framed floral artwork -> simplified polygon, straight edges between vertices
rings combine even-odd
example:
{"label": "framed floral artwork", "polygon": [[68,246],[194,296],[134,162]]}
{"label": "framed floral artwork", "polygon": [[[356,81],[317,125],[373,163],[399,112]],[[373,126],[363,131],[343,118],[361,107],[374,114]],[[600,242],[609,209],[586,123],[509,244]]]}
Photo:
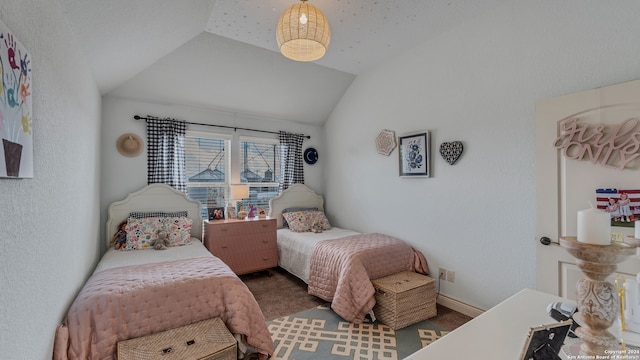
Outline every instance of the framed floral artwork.
{"label": "framed floral artwork", "polygon": [[421,132],[406,134],[399,137],[399,177],[430,177],[430,138],[428,130]]}

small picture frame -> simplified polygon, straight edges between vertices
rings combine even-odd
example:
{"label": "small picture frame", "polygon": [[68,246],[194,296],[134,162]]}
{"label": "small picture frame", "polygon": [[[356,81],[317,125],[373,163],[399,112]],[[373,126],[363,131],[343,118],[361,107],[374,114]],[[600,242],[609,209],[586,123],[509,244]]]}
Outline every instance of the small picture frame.
{"label": "small picture frame", "polygon": [[262,208],[258,208],[258,218],[266,218],[267,216],[267,210],[268,209],[260,207]]}
{"label": "small picture frame", "polygon": [[430,177],[430,135],[428,131],[424,131],[420,132],[399,136],[399,177]]}
{"label": "small picture frame", "polygon": [[558,355],[562,347],[572,325],[573,321],[570,319],[566,321],[530,328],[528,336],[521,354],[520,360],[558,360],[562,359]]}
{"label": "small picture frame", "polygon": [[211,208],[208,208],[208,219],[211,221],[224,220],[225,218],[225,211],[224,207],[215,207]]}
{"label": "small picture frame", "polygon": [[612,227],[621,227],[634,228],[636,220],[640,219],[640,190],[633,188],[622,189],[614,188],[596,188],[596,207],[610,215],[611,222],[610,223]]}
{"label": "small picture frame", "polygon": [[236,208],[233,206],[227,206],[226,213],[227,220],[228,219],[235,219],[236,217]]}

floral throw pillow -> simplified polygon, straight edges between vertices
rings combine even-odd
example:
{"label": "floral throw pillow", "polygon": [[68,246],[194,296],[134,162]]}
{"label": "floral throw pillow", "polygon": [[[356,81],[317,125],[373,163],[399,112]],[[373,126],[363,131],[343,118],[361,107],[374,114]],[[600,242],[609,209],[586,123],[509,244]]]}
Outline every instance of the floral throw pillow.
{"label": "floral throw pillow", "polygon": [[186,245],[191,243],[191,232],[193,221],[191,218],[183,217],[170,217],[166,219],[166,225],[169,229],[171,246],[179,246]]}
{"label": "floral throw pillow", "polygon": [[323,230],[327,230],[331,229],[331,225],[325,215],[322,211],[296,211],[294,212],[284,213],[283,216],[287,221],[289,225],[289,229],[295,232],[305,232],[312,231],[315,223]]}
{"label": "floral throw pillow", "polygon": [[331,226],[324,212],[320,211],[309,211],[311,219],[311,229],[313,230],[314,223],[318,225],[320,229],[325,230],[330,230]]}
{"label": "floral throw pillow", "polygon": [[[316,207],[293,207],[291,208],[285,208],[282,212],[282,214],[293,212],[304,211],[316,211],[319,209]],[[285,217],[283,215],[283,228],[289,228],[288,223]]]}
{"label": "floral throw pillow", "polygon": [[128,217],[127,224],[125,229],[127,237],[125,250],[135,250],[152,248],[154,243],[157,238],[157,232],[160,230],[165,230],[169,232],[170,246],[178,246],[190,244],[190,234],[192,226],[192,219],[184,217],[150,217],[142,218]]}

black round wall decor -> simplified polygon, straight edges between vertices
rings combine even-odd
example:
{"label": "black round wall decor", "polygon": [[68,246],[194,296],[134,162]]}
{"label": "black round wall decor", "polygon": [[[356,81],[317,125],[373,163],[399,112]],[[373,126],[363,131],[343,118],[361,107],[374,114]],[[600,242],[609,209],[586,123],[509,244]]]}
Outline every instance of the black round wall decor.
{"label": "black round wall decor", "polygon": [[311,165],[316,163],[318,159],[318,154],[316,149],[314,148],[307,148],[304,152],[304,159],[306,163]]}

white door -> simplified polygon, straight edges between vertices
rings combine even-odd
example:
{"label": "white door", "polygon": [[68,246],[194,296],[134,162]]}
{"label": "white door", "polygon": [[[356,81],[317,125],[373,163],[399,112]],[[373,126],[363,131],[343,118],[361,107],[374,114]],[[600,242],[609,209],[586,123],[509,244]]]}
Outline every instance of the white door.
{"label": "white door", "polygon": [[[542,291],[561,296],[575,299],[575,283],[584,276],[575,264],[575,259],[563,248],[556,244],[561,236],[577,236],[577,212],[590,207],[589,201],[596,206],[596,189],[611,188],[628,190],[640,188],[640,148],[628,146],[640,141],[640,122],[632,119],[640,119],[640,80],[539,101],[536,105],[536,261],[537,288]],[[632,280],[640,270],[640,257],[633,256],[618,266],[618,272]],[[558,137],[570,133],[565,129],[572,126],[587,127],[581,138],[579,133],[572,137],[570,141],[562,142],[567,139]],[[612,232],[624,237],[634,235],[634,228],[612,226]],[[604,135],[596,145],[589,137],[597,132],[597,125],[604,125]],[[613,131],[622,126],[614,142],[607,143]],[[545,236],[552,243],[544,246],[539,240]],[[567,153],[555,146],[563,143],[567,146]]]}

